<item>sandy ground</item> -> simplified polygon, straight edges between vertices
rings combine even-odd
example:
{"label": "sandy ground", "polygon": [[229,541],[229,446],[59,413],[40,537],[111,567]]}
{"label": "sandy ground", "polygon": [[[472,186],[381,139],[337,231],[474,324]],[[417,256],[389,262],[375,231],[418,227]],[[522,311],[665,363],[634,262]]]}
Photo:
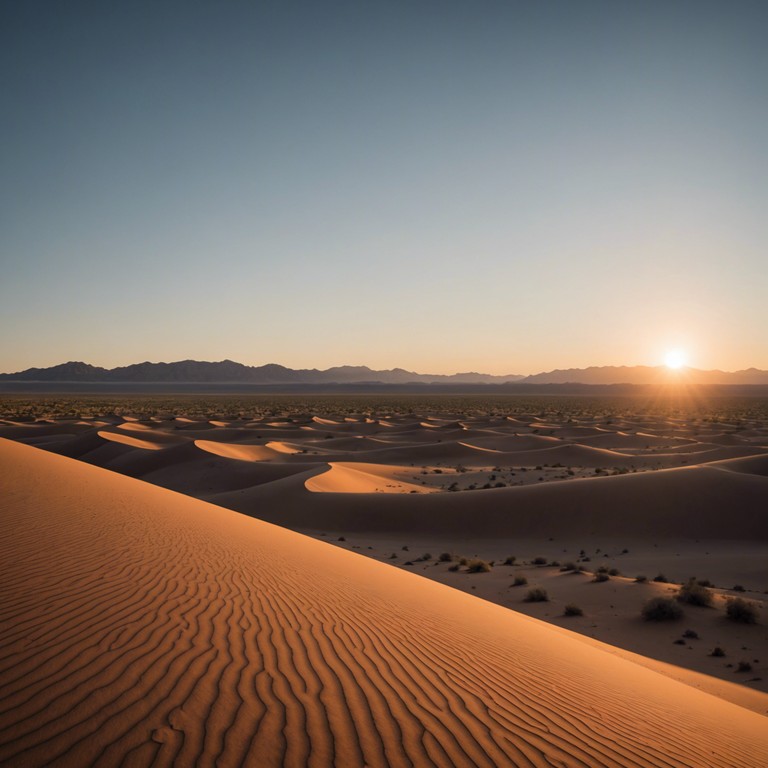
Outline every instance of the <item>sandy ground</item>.
{"label": "sandy ground", "polygon": [[[144,418],[106,414],[80,420],[0,421],[0,436],[81,461],[62,464],[62,472],[95,471],[89,464],[110,470],[114,482],[126,482],[118,473],[218,505],[205,507],[214,518],[222,506],[308,534],[335,556],[346,550],[367,557],[366,566],[405,579],[410,591],[450,586],[456,596],[521,619],[521,613],[544,621],[573,648],[593,648],[701,694],[709,694],[754,713],[768,714],[768,426],[760,420],[691,421],[642,415],[613,419],[591,417],[560,419],[517,412],[511,417],[458,414],[360,414],[317,417],[305,412],[257,419]],[[683,606],[683,618],[670,622],[643,622],[640,609],[653,596],[673,597],[690,576],[711,585],[712,607]],[[758,609],[757,624],[728,621],[725,606],[734,596],[746,599]],[[491,564],[488,572],[470,573],[466,562],[477,558]],[[546,589],[546,602],[525,602],[529,589]],[[612,572],[606,582],[593,581],[599,568]],[[584,615],[564,616],[565,605],[576,605]],[[39,461],[64,459],[32,451]],[[402,596],[394,590],[387,598],[397,605]],[[570,562],[584,572],[561,571]]]}
{"label": "sandy ground", "polygon": [[362,765],[764,766],[768,758],[768,730],[763,716],[677,681],[574,634],[428,580],[261,521],[104,470],[6,441],[0,441],[0,481],[3,491],[0,535],[2,630],[0,634],[0,762],[9,765],[256,765],[263,766]]}

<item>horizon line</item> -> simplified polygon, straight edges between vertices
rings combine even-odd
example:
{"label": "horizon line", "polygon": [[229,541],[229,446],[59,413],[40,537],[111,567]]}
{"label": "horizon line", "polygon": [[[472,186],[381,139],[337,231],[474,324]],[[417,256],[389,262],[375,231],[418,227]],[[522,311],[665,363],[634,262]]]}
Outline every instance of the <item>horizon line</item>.
{"label": "horizon line", "polygon": [[420,372],[399,366],[388,368],[374,368],[369,365],[348,363],[328,366],[327,368],[310,367],[296,368],[272,361],[257,364],[245,363],[228,358],[217,360],[201,360],[193,358],[166,361],[154,361],[148,360],[109,367],[79,360],[71,360],[46,366],[31,366],[27,368],[10,371],[0,371],[0,375],[10,375],[22,373],[32,369],[43,370],[69,364],[82,364],[108,371],[140,365],[171,365],[185,362],[215,364],[228,362],[250,368],[261,368],[269,366],[276,366],[294,371],[316,371],[322,373],[335,369],[346,368],[365,368],[374,372],[403,371],[421,376],[434,376],[447,377],[465,375],[491,376],[496,378],[517,377],[526,378],[532,376],[557,372],[612,368],[620,369],[631,368],[665,369],[672,374],[679,375],[687,371],[695,372],[732,374],[750,371],[768,371],[768,368],[760,368],[754,365],[729,371],[718,368],[705,369],[687,365],[674,369],[663,363],[653,365],[645,364],[607,364],[601,365],[591,364],[579,367],[553,368],[532,373],[513,373],[495,374],[477,370],[459,370],[449,373]]}

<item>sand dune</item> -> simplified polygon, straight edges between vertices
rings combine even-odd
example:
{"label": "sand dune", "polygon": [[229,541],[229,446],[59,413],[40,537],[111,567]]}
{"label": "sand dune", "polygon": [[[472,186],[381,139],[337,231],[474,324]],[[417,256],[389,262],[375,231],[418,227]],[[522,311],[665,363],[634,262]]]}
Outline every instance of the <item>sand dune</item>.
{"label": "sand dune", "polygon": [[711,467],[747,474],[764,476],[768,476],[768,454],[760,454],[738,458],[734,458],[720,461],[710,464]]}
{"label": "sand dune", "polygon": [[428,581],[235,513],[26,446],[0,442],[3,515],[0,542],[4,571],[2,593],[0,762],[18,765],[144,765],[293,766],[508,765],[531,766],[764,766],[768,760],[768,731],[765,718],[674,681],[549,626]]}
{"label": "sand dune", "polygon": [[163,444],[154,440],[147,440],[129,435],[116,432],[104,431],[99,431],[98,435],[105,440],[115,442],[135,448],[140,448],[146,450],[162,450]]}
{"label": "sand dune", "polygon": [[200,449],[212,454],[241,461],[271,461],[282,457],[287,451],[276,450],[269,445],[241,444],[232,444],[218,441],[202,440],[196,440],[195,445]]}
{"label": "sand dune", "polygon": [[[442,532],[465,536],[564,536],[623,535],[662,539],[670,536],[720,539],[727,538],[768,541],[768,518],[765,514],[765,500],[768,496],[768,478],[702,466],[518,487],[445,494],[411,495],[336,493],[309,494],[298,474],[280,482],[217,497],[216,503],[292,528],[323,530],[415,533],[432,531],[437,520]],[[727,521],[723,517],[723,510],[728,510]]]}
{"label": "sand dune", "polygon": [[399,468],[355,462],[356,463],[330,462],[328,471],[315,475],[304,482],[305,489],[314,492],[353,493],[429,493],[437,490],[411,482],[405,478],[413,476],[413,468]]}
{"label": "sand dune", "polygon": [[696,445],[696,441],[684,438],[672,437],[658,437],[654,435],[647,435],[639,432],[635,434],[628,434],[621,432],[616,432],[579,438],[579,441],[586,445],[619,450],[630,448],[649,448]]}
{"label": "sand dune", "polygon": [[503,452],[514,452],[534,450],[552,447],[563,444],[558,438],[547,436],[529,434],[527,435],[516,435],[470,438],[462,435],[462,442],[475,448]]}

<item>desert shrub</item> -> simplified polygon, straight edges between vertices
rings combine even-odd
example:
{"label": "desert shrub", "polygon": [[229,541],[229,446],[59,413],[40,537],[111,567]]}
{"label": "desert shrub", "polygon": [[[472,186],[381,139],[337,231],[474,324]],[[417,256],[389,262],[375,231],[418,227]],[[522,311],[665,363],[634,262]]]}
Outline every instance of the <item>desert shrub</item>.
{"label": "desert shrub", "polygon": [[424,553],[419,559],[419,560],[424,561],[428,561],[432,559],[432,554],[430,553]]}
{"label": "desert shrub", "polygon": [[699,579],[695,581],[699,586],[704,587],[712,587],[714,586],[712,582],[708,579]]}
{"label": "desert shrub", "polygon": [[739,661],[736,668],[735,672],[751,672],[753,668],[750,662],[746,661]]}
{"label": "desert shrub", "polygon": [[711,651],[710,655],[713,657],[725,657],[725,652],[723,648],[719,646],[717,646]]}
{"label": "desert shrub", "polygon": [[560,568],[561,572],[573,571],[577,569],[577,568],[576,564],[571,561],[568,561]]}
{"label": "desert shrub", "polygon": [[746,592],[745,588],[741,585],[735,585],[732,587],[732,591],[741,592]]}
{"label": "desert shrub", "polygon": [[490,564],[482,560],[472,560],[468,565],[467,573],[480,573],[489,572],[491,568]]}
{"label": "desert shrub", "polygon": [[397,554],[393,552],[390,556],[389,559],[397,559],[398,555]]}
{"label": "desert shrub", "polygon": [[620,573],[619,569],[615,568],[610,568],[607,573],[611,576],[616,576],[620,575]]}
{"label": "desert shrub", "polygon": [[698,639],[699,637],[698,633],[694,630],[690,629],[686,629],[683,633],[683,637],[685,638],[692,639]]}
{"label": "desert shrub", "polygon": [[450,553],[446,552],[442,552],[439,557],[439,561],[444,562],[448,562],[452,561],[453,557]]}
{"label": "desert shrub", "polygon": [[735,598],[728,600],[726,606],[726,615],[729,620],[740,623],[751,624],[757,623],[758,615],[758,610],[756,605],[748,601],[741,598]]}
{"label": "desert shrub", "polygon": [[338,541],[342,542],[346,541],[346,538],[343,536],[339,536],[337,540]]}
{"label": "desert shrub", "polygon": [[463,566],[466,566],[468,563],[469,562],[467,558],[465,557],[461,557],[459,560],[459,564]]}
{"label": "desert shrub", "polygon": [[593,582],[599,582],[597,583],[609,581],[610,577],[607,572],[601,572],[599,571],[594,574]]}
{"label": "desert shrub", "polygon": [[648,580],[647,576],[643,575],[637,575],[635,578],[635,582],[638,583],[646,583]]}
{"label": "desert shrub", "polygon": [[602,565],[596,569],[596,573],[608,573],[608,568],[606,565]]}
{"label": "desert shrub", "polygon": [[664,583],[668,583],[669,581],[664,574],[659,573],[654,577],[653,581],[655,582]]}
{"label": "desert shrub", "polygon": [[679,601],[695,606],[704,607],[708,607],[712,605],[713,599],[712,593],[707,588],[700,585],[693,579],[688,579],[690,580],[681,586],[676,596]]}
{"label": "desert shrub", "polygon": [[578,606],[574,604],[567,604],[564,609],[564,616],[583,616],[583,610]]}
{"label": "desert shrub", "polygon": [[539,556],[534,558],[532,562],[533,562],[534,565],[547,565],[547,559],[543,557]]}
{"label": "desert shrub", "polygon": [[526,602],[545,602],[550,601],[547,592],[543,588],[537,587],[529,590],[525,597],[523,601]]}
{"label": "desert shrub", "polygon": [[460,567],[458,563],[452,565],[447,569],[450,571],[454,572],[458,571]]}
{"label": "desert shrub", "polygon": [[510,556],[505,559],[505,560],[503,564],[506,565],[511,566],[515,565],[516,560],[516,556]]}
{"label": "desert shrub", "polygon": [[513,583],[513,586],[520,586],[527,585],[528,581],[526,577],[522,576],[516,576]]}
{"label": "desert shrub", "polygon": [[641,613],[642,617],[647,621],[666,621],[679,620],[683,615],[683,611],[677,602],[673,598],[657,597],[648,601],[643,607]]}

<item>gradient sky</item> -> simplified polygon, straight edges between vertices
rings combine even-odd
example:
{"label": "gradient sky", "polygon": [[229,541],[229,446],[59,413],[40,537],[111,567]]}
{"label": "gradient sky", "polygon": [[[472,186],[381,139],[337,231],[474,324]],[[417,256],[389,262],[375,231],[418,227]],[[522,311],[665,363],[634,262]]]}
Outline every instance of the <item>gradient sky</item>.
{"label": "gradient sky", "polygon": [[670,346],[687,350],[691,366],[727,369],[768,366],[768,2],[489,1],[219,2],[90,2],[3,0],[0,4],[0,371],[12,371],[77,359],[108,367],[146,360],[208,359],[322,368],[345,363],[436,372],[520,373],[603,364],[660,364]]}

